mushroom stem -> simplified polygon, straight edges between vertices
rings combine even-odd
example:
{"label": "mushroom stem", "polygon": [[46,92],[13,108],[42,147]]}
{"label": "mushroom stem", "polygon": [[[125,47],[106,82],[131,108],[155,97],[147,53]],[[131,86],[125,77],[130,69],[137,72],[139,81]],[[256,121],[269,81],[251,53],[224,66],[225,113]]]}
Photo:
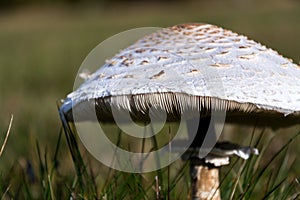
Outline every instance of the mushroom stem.
{"label": "mushroom stem", "polygon": [[200,159],[196,160],[192,159],[190,165],[190,169],[191,185],[192,189],[191,194],[191,199],[194,200],[221,200],[221,197],[219,187],[219,168],[207,165],[208,164],[203,164],[203,162],[199,162],[199,160]]}

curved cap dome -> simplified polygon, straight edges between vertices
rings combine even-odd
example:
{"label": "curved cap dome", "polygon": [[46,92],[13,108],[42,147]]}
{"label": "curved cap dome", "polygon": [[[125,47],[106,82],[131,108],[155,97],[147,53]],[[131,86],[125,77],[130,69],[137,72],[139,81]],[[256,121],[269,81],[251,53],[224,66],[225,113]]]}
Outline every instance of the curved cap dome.
{"label": "curved cap dome", "polygon": [[[182,24],[160,30],[139,40],[110,59],[86,80],[79,88],[68,95],[61,107],[61,111],[66,115],[67,120],[73,120],[72,111],[79,113],[82,120],[89,120],[89,114],[96,109],[98,118],[103,121],[113,121],[111,107],[127,110],[135,120],[147,120],[150,106],[158,105],[167,112],[169,121],[174,121],[178,119],[181,113],[187,110],[195,110],[205,114],[210,110],[226,110],[228,117],[233,116],[248,115],[277,116],[281,117],[285,116],[296,117],[300,114],[300,67],[276,52],[246,37],[225,29],[209,24]],[[212,87],[221,83],[221,94],[212,92]]]}

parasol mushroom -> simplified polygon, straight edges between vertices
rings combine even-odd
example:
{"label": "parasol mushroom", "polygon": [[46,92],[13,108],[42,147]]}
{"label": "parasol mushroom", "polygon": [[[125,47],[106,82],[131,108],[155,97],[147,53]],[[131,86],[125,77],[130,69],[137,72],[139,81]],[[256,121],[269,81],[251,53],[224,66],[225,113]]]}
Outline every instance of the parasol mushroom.
{"label": "parasol mushroom", "polygon": [[[218,166],[228,163],[229,156],[237,155],[246,159],[249,155],[259,153],[256,149],[249,147],[241,147],[237,145],[228,143],[220,143],[211,151],[208,143],[209,154],[205,153],[199,159],[199,148],[205,146],[206,137],[212,124],[220,118],[211,116],[213,112],[222,119],[222,112],[226,112],[226,121],[231,122],[251,124],[259,119],[262,125],[274,127],[287,126],[298,123],[297,119],[300,114],[300,67],[288,59],[283,57],[276,52],[246,37],[213,25],[196,23],[178,25],[160,30],[139,40],[110,59],[99,70],[88,76],[87,80],[76,90],[69,94],[60,108],[60,114],[65,128],[68,121],[75,121],[98,120],[102,122],[119,122],[116,118],[117,112],[130,114],[132,121],[147,122],[151,121],[149,114],[153,108],[162,109],[166,114],[166,121],[179,121],[184,113],[192,113],[187,118],[188,124],[190,118],[193,124],[187,128],[193,128],[193,125],[200,125],[196,135],[190,134],[190,138],[195,139],[190,143],[184,143],[190,145],[192,153],[186,154],[186,158],[191,159],[191,171],[193,191],[192,199],[220,199],[218,188]],[[219,133],[214,133],[212,141],[217,140]],[[193,157],[194,149],[198,149],[197,155]],[[214,132],[214,127],[210,130]]]}

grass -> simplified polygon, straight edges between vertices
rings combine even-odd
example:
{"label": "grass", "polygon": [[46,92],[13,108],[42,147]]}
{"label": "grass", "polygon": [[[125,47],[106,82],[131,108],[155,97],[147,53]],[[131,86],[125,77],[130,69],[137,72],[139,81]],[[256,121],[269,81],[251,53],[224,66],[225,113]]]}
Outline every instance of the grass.
{"label": "grass", "polygon": [[[73,157],[73,163],[76,170],[69,174],[61,173],[62,165],[65,161],[63,156],[59,156],[64,138],[62,130],[57,139],[54,154],[50,154],[47,150],[43,150],[37,141],[35,149],[36,155],[34,159],[38,162],[34,165],[30,160],[19,161],[21,165],[16,165],[11,169],[9,174],[2,175],[0,181],[0,194],[3,198],[40,199],[54,199],[61,198],[65,199],[71,197],[75,199],[159,199],[187,199],[190,192],[189,167],[189,163],[178,160],[169,166],[157,171],[149,173],[128,173],[117,171],[103,167],[99,169],[100,164],[96,162],[93,158],[82,149],[81,143],[71,136],[67,135]],[[268,150],[276,140],[281,139],[277,135],[273,136],[263,130],[257,130],[243,138],[243,144],[258,147],[261,151],[260,156],[253,156],[247,161],[236,158],[232,159],[231,165],[221,168],[220,181],[221,196],[225,199],[295,199],[300,198],[300,190],[299,177],[290,173],[297,160],[290,157],[288,151],[300,136],[300,132],[296,133],[291,137],[270,156]],[[68,134],[73,134],[76,132],[68,132]]]}
{"label": "grass", "polygon": [[221,188],[223,199],[251,199],[255,198],[264,199],[296,199],[300,197],[299,182],[298,177],[289,176],[289,171],[296,161],[296,159],[289,160],[288,149],[290,145],[300,134],[300,132],[295,134],[272,155],[269,157],[266,150],[268,149],[270,144],[276,140],[276,136],[267,139],[262,131],[258,136],[256,141],[250,142],[255,146],[261,149],[260,156],[252,156],[248,161],[240,160],[236,160],[233,165],[223,171],[223,179],[221,182]]}
{"label": "grass", "polygon": [[[178,3],[166,4],[153,3],[145,4],[138,3],[134,4],[102,5],[90,5],[68,7],[64,5],[46,6],[41,5],[25,7],[7,11],[1,9],[0,18],[0,109],[0,130],[6,130],[9,116],[14,113],[14,120],[10,135],[0,161],[0,170],[1,174],[0,185],[1,196],[20,198],[43,198],[66,197],[70,195],[103,196],[108,199],[112,199],[126,188],[122,180],[131,179],[130,191],[138,191],[142,190],[141,195],[146,194],[148,198],[156,197],[155,178],[156,174],[139,175],[123,174],[111,172],[110,179],[107,175],[109,169],[90,159],[84,161],[87,167],[85,177],[82,181],[82,185],[87,185],[86,189],[79,186],[79,177],[75,170],[66,140],[60,134],[60,123],[55,102],[71,91],[73,82],[80,64],[91,49],[106,38],[121,31],[142,26],[167,26],[187,22],[206,22],[216,24],[246,35],[271,47],[298,63],[300,59],[299,54],[300,42],[299,38],[300,28],[299,24],[300,12],[300,4],[296,1],[265,0],[248,1],[242,4],[232,0],[225,1],[215,0],[211,1],[183,1]],[[184,197],[190,192],[183,185],[189,184],[185,167],[181,169],[183,163],[178,162],[171,167],[171,172],[164,168],[162,177],[166,177],[170,173],[171,177],[157,180],[162,188],[160,194],[166,197],[169,191],[174,199]],[[299,139],[295,139],[288,149],[282,150],[285,164],[279,171],[265,172],[260,176],[267,181],[271,172],[273,177],[278,174],[289,175],[283,185],[291,184],[299,188],[293,178],[299,177],[300,161],[296,160],[290,165],[299,153]],[[275,154],[278,149],[292,137],[292,133],[300,128],[277,130],[276,137],[265,151],[264,157],[268,158]],[[242,193],[241,187],[245,184],[243,172],[238,171],[242,161],[237,161],[237,165],[230,173],[242,174],[240,180],[243,184],[237,184],[233,197],[239,199],[238,195]],[[261,183],[270,186],[264,191],[269,191],[284,179],[276,180],[270,178],[270,182],[275,184]],[[255,169],[261,169],[257,163],[265,163],[264,159],[250,160]],[[240,127],[232,131],[243,134],[252,130]],[[79,149],[85,159],[89,154],[80,146]],[[229,173],[227,180],[231,180],[234,175]],[[223,196],[230,197],[233,193],[225,194],[221,192]],[[285,193],[294,194],[293,188]],[[276,191],[283,190],[281,184]],[[256,193],[258,189],[252,189],[252,194]],[[143,187],[137,184],[140,179],[142,183]],[[275,137],[272,132],[266,135]],[[249,167],[246,173],[252,172]],[[269,198],[276,193],[272,192]],[[250,164],[244,164],[246,168]]]}
{"label": "grass", "polygon": [[11,115],[10,121],[8,127],[4,140],[2,146],[0,150],[0,157],[1,157],[7,142],[10,132],[13,120],[13,115]]}

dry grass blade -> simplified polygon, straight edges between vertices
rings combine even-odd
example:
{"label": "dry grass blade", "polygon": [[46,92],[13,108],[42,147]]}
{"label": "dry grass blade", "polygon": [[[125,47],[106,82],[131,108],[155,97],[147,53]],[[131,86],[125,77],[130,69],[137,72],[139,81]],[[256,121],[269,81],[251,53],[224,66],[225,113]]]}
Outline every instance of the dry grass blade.
{"label": "dry grass blade", "polygon": [[13,120],[13,115],[11,115],[10,122],[9,123],[8,130],[7,130],[5,138],[0,151],[0,157],[1,157],[7,142],[9,134],[10,134],[10,132]]}
{"label": "dry grass blade", "polygon": [[8,192],[11,186],[11,184],[9,184],[2,196],[1,199],[2,200],[4,200],[6,195]]}

